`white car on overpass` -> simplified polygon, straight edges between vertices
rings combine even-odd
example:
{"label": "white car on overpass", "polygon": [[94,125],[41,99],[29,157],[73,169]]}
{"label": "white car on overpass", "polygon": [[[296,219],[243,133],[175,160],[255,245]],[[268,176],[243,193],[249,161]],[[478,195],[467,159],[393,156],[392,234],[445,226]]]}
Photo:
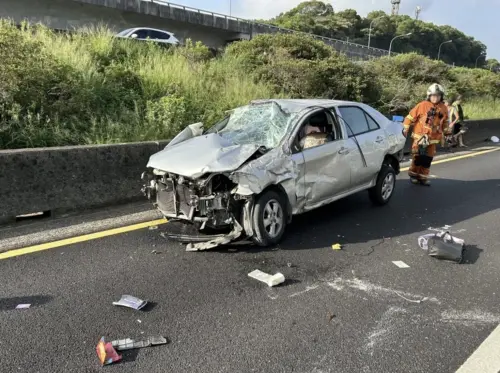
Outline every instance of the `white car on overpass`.
{"label": "white car on overpass", "polygon": [[174,45],[179,45],[180,41],[175,37],[173,33],[157,29],[142,27],[135,28],[130,28],[122,31],[115,36],[122,38],[130,38],[138,40],[151,40],[158,43]]}

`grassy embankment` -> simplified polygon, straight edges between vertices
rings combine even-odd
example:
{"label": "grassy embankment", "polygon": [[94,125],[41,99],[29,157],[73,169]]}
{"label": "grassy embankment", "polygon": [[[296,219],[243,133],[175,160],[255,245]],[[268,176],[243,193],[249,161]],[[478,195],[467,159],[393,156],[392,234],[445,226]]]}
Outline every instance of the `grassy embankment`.
{"label": "grassy embankment", "polygon": [[[302,36],[264,36],[233,46],[222,56],[213,58],[207,48],[199,44],[168,50],[159,47],[154,44],[115,39],[107,30],[99,29],[71,36],[53,33],[42,27],[18,29],[6,22],[0,22],[0,148],[14,148],[139,141],[170,138],[187,124],[200,121],[210,124],[220,118],[226,110],[257,98],[282,97],[326,97],[364,100],[386,111],[408,107],[415,102],[426,82],[425,78],[418,78],[410,95],[400,91],[401,83],[416,78],[400,75],[396,80],[397,88],[387,85],[385,79],[392,82],[394,77],[386,62],[372,62],[366,67],[358,67],[319,42],[314,42]],[[481,99],[486,96],[499,98],[500,94],[480,85],[481,81],[492,82],[494,73],[455,69],[442,73],[448,75],[437,78],[455,85],[468,96],[466,115],[473,119],[500,117],[500,106],[494,98]],[[394,58],[391,63],[394,71],[404,70],[407,60]],[[396,106],[387,98],[399,97]],[[376,75],[372,73],[377,69],[387,69]],[[309,47],[310,56],[301,51]]]}

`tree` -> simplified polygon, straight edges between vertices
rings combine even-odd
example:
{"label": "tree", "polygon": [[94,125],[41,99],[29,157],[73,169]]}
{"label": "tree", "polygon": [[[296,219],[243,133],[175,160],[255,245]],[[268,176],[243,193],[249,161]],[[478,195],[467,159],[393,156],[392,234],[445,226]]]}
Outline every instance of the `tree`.
{"label": "tree", "polygon": [[314,0],[304,2],[287,12],[281,14],[268,22],[281,27],[343,40],[348,39],[353,42],[367,45],[370,23],[374,20],[372,31],[371,46],[383,49],[388,49],[393,36],[412,33],[411,37],[398,40],[393,45],[395,51],[404,53],[415,52],[437,59],[439,47],[445,41],[454,40],[441,47],[440,59],[449,64],[454,64],[458,66],[474,67],[477,56],[486,52],[486,45],[450,26],[438,26],[431,23],[415,19],[407,15],[391,16],[382,11],[375,11],[368,14],[367,19],[360,16],[352,9],[336,12],[332,6],[321,1]]}
{"label": "tree", "polygon": [[496,59],[487,59],[486,62],[485,68],[491,71],[495,72],[500,73],[500,62]]}

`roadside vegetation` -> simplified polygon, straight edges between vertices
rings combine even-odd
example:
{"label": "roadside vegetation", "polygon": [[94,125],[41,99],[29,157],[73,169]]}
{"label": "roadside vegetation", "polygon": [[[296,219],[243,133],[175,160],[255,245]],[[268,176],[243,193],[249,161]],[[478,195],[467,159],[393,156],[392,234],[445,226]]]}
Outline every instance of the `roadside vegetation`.
{"label": "roadside vegetation", "polygon": [[386,114],[404,113],[421,98],[429,84],[436,81],[445,85],[452,92],[466,94],[465,113],[471,118],[500,117],[500,75],[481,69],[454,68],[415,54],[402,55],[392,58],[384,58],[362,63],[353,63],[324,44],[302,35],[261,35],[252,40],[234,43],[215,59],[205,46],[188,42],[186,46],[167,50],[152,43],[115,39],[107,29],[94,29],[71,35],[55,33],[41,26],[18,28],[6,21],[0,21],[0,148],[16,148],[154,140],[170,138],[187,124],[201,121],[208,125],[221,118],[225,111],[254,99],[276,97],[310,98],[314,97],[359,100],[375,106]]}

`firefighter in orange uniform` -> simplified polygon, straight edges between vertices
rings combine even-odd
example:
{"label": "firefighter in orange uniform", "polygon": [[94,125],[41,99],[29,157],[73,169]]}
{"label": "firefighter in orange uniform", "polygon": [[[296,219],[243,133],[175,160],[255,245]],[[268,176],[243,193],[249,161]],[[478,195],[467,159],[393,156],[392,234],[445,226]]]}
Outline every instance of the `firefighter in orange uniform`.
{"label": "firefighter in orange uniform", "polygon": [[414,108],[410,112],[404,121],[404,129],[403,133],[406,137],[411,127],[413,128],[412,163],[409,169],[410,180],[414,184],[430,185],[429,176],[431,163],[436,152],[436,147],[441,141],[448,122],[448,110],[443,101],[445,93],[444,88],[438,84],[432,84],[427,91],[427,100],[421,102]]}

